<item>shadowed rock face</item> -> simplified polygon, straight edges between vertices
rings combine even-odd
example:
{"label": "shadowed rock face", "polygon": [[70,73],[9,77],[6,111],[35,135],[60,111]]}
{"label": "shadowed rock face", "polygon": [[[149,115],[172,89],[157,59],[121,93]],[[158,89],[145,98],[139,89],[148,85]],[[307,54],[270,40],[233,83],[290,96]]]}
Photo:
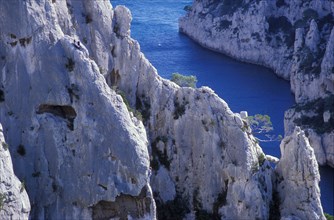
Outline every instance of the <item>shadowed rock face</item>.
{"label": "shadowed rock face", "polygon": [[69,106],[51,105],[45,104],[43,104],[39,106],[37,111],[35,112],[38,114],[49,113],[55,115],[55,116],[63,118],[67,123],[68,128],[73,131],[74,129],[74,124],[73,126],[74,120],[77,115],[73,107]]}
{"label": "shadowed rock face", "polygon": [[102,201],[93,206],[93,219],[103,219],[120,218],[120,220],[127,220],[129,215],[132,218],[137,219],[144,218],[147,213],[150,213],[150,209],[152,205],[152,199],[147,196],[146,188],[143,188],[142,192],[136,197],[128,195],[124,195],[122,194],[118,196],[114,202]]}

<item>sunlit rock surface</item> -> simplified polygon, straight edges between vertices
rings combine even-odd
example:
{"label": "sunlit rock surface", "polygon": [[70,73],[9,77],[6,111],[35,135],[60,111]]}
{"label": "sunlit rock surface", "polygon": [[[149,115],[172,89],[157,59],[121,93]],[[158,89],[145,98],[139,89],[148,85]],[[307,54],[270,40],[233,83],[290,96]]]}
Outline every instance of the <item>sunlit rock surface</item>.
{"label": "sunlit rock surface", "polygon": [[[160,77],[157,72],[140,51],[140,45],[130,37],[130,23],[132,18],[129,10],[121,6],[113,9],[109,1],[45,0],[38,1],[0,1],[0,26],[2,31],[0,43],[1,67],[0,119],[13,157],[14,169],[19,178],[24,179],[32,207],[30,218],[49,219],[81,219],[112,218],[155,219],[156,213],[162,219],[188,218],[194,219],[199,217],[229,219],[251,218],[268,219],[273,211],[273,169],[253,135],[243,114],[235,114],[210,88],[204,87],[197,89],[182,87]],[[322,209],[314,209],[314,213],[322,217]],[[296,190],[303,190],[307,187],[302,184]],[[320,199],[315,195],[308,203]]]}

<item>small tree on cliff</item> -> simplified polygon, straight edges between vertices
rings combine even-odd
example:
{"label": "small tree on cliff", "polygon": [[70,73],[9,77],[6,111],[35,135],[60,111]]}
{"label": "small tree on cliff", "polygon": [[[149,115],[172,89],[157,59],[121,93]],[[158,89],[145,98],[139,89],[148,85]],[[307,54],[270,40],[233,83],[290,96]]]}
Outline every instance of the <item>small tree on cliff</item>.
{"label": "small tree on cliff", "polygon": [[273,126],[269,116],[268,115],[256,114],[256,115],[248,117],[248,123],[252,131],[252,132],[258,141],[262,142],[266,142],[279,141],[282,139],[282,135],[277,135],[272,133],[273,129]]}

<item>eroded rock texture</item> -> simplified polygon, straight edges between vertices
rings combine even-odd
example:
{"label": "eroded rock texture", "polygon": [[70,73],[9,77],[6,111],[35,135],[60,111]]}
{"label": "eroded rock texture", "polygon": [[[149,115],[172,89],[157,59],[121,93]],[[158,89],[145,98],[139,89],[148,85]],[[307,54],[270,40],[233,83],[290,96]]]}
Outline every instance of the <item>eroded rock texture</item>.
{"label": "eroded rock texture", "polygon": [[[188,14],[179,20],[180,31],[184,33],[205,47],[218,51],[243,61],[259,64],[273,69],[276,74],[290,81],[292,91],[295,95],[296,102],[301,106],[308,104],[310,106],[315,101],[321,99],[329,107],[320,109],[312,108],[317,117],[321,117],[328,110],[333,119],[334,105],[330,100],[334,93],[334,61],[333,57],[334,35],[334,2],[327,0],[295,1],[279,0],[275,1],[263,0],[239,0],[235,1],[225,0],[218,1],[196,0],[189,9]],[[321,127],[321,125],[305,120],[299,123],[292,121],[288,122],[294,126],[300,126],[304,129],[311,129],[317,133],[318,138],[329,137],[334,127],[324,131],[319,131],[311,127]],[[321,159],[318,163],[333,166],[334,162],[333,156],[326,153],[331,151],[332,145],[321,144],[322,152],[327,159],[324,164]],[[307,114],[302,117],[309,117]]]}
{"label": "eroded rock texture", "polygon": [[[276,177],[277,191],[279,195],[280,205],[279,207],[281,219],[326,219],[323,215],[320,200],[320,190],[318,185],[320,180],[320,176],[317,163],[315,156],[314,151],[304,133],[298,126],[291,136],[284,138],[280,146],[282,155],[281,159],[276,168]],[[300,187],[302,184],[304,187]]]}
{"label": "eroded rock texture", "polygon": [[[155,211],[153,197],[150,190],[146,190],[145,196],[138,197],[144,188],[149,188],[149,157],[147,147],[148,143],[145,130],[141,122],[130,114],[121,97],[108,86],[101,72],[103,68],[107,68],[113,61],[106,55],[111,53],[107,46],[101,45],[101,41],[111,42],[111,34],[98,28],[105,25],[112,27],[114,14],[112,7],[108,1],[62,1],[58,0],[28,1],[0,1],[0,20],[1,36],[0,45],[1,57],[0,66],[2,71],[1,78],[2,100],[0,110],[0,117],[13,159],[15,171],[19,178],[25,181],[32,207],[31,217],[39,219],[89,219],[93,217],[93,207],[103,201],[113,203],[122,195],[138,200],[144,198],[146,206],[131,213],[138,217],[154,218]],[[100,57],[94,61],[94,51],[97,53],[95,57]],[[94,48],[103,48],[103,52]]]}
{"label": "eroded rock texture", "polygon": [[[70,0],[64,1],[56,0],[26,1],[1,1],[0,8],[1,39],[0,43],[1,61],[0,119],[14,159],[14,167],[18,176],[25,180],[32,206],[31,217],[41,219],[85,219],[114,218],[155,219],[156,209],[153,194],[157,205],[157,214],[160,219],[204,218],[241,219],[246,216],[252,219],[268,219],[272,210],[274,190],[272,182],[273,170],[251,132],[246,119],[232,112],[226,103],[205,86],[199,89],[183,88],[158,76],[157,72],[140,51],[140,45],[130,37],[131,13],[124,7],[120,6],[113,9],[109,1]],[[312,209],[318,216],[322,216],[322,209]],[[313,199],[318,200],[320,195],[315,194]],[[301,184],[301,190],[308,186]]]}

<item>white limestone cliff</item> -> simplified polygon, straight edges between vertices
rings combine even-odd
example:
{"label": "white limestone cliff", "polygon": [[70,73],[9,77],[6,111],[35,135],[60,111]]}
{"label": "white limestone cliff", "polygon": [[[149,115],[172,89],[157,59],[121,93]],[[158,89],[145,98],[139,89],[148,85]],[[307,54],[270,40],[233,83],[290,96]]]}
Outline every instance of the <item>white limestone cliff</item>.
{"label": "white limestone cliff", "polygon": [[[334,93],[332,88],[334,74],[331,69],[324,70],[319,66],[328,65],[327,59],[324,55],[325,48],[330,46],[333,38],[330,34],[334,24],[332,7],[334,3],[328,0],[315,0],[304,2],[300,0],[296,1],[248,1],[220,1],[196,0],[187,15],[179,19],[179,27],[181,32],[186,34],[205,47],[218,51],[243,61],[259,64],[271,68],[280,76],[286,79],[291,79],[291,87],[295,93],[296,101],[300,102],[326,96],[326,92]],[[300,40],[304,41],[301,48],[294,49],[294,44]],[[307,30],[307,35],[297,35],[298,29]],[[299,56],[298,61],[294,60],[291,56]],[[304,80],[299,77],[303,76]]]}
{"label": "white limestone cliff", "polygon": [[[284,0],[274,1],[263,0],[259,1],[230,1],[224,0],[220,1],[196,0],[186,15],[178,20],[180,32],[184,33],[205,47],[228,55],[242,61],[263,65],[274,70],[277,75],[290,81],[292,91],[298,104],[303,104],[319,99],[327,100],[329,96],[334,94],[334,60],[333,56],[334,44],[334,2],[328,0],[294,1],[288,1]],[[331,151],[331,145],[322,145],[323,151]],[[320,161],[322,165],[332,165],[334,161],[331,159],[324,164]],[[332,158],[331,154],[327,155],[326,158]],[[322,115],[323,111],[316,114]],[[328,134],[317,134],[322,135],[326,136]],[[291,125],[295,122],[291,121]]]}
{"label": "white limestone cliff", "polygon": [[[318,113],[312,111],[302,107],[303,110],[292,108],[286,111],[284,119],[285,135],[292,135],[294,131],[296,124],[303,127],[302,128],[306,133],[310,143],[314,151],[317,160],[320,165],[328,165],[334,168],[334,132],[332,128],[334,118],[333,117],[334,114],[332,110],[330,114],[330,119],[326,123],[321,115],[321,118]],[[311,106],[318,106],[319,101],[315,103],[311,103]]]}
{"label": "white limestone cliff", "polygon": [[[142,113],[151,143],[152,186],[158,206],[158,215],[162,218],[174,218],[173,213],[166,213],[172,207],[176,208],[177,204],[181,203],[178,211],[191,218],[205,211],[210,216],[240,217],[245,215],[257,218],[268,218],[271,195],[271,168],[258,159],[263,153],[250,134],[246,132],[245,123],[239,116],[231,112],[226,103],[222,100],[210,89],[205,87],[198,89],[182,88],[167,80],[161,79],[156,71],[140,52],[139,44],[128,36],[116,33],[113,42],[115,65],[109,77],[112,86],[120,89],[126,93],[131,105]],[[118,27],[120,13],[126,13],[125,21],[130,14],[126,10],[116,7],[115,12]],[[125,29],[123,33],[129,33]]]}
{"label": "white limestone cliff", "polygon": [[[252,136],[247,124],[239,115],[231,112],[225,102],[217,97],[211,89],[204,87],[199,89],[181,88],[170,82],[159,77],[154,69],[141,54],[139,45],[128,36],[120,35],[114,38],[113,45],[115,57],[115,65],[109,78],[111,85],[125,91],[132,106],[141,111],[151,142],[152,185],[158,208],[158,216],[169,219],[176,218],[168,210],[183,214],[186,218],[193,219],[200,216],[210,218],[218,217],[235,219],[243,217],[268,219],[272,208],[270,206],[273,192],[271,182],[268,178],[272,174],[272,169],[263,153]],[[320,216],[324,215],[321,210],[314,210]],[[124,9],[118,11],[126,12],[126,17],[130,16]],[[300,185],[302,190],[308,186]]]}
{"label": "white limestone cliff", "polygon": [[[314,151],[304,133],[299,127],[296,127],[292,135],[288,136],[283,139],[280,147],[281,149],[282,156],[275,170],[277,174],[275,178],[277,184],[276,189],[279,195],[278,199],[280,204],[279,207],[281,219],[320,219],[324,220],[326,219],[323,213],[320,200],[320,191],[319,186],[320,176],[317,163],[315,156]],[[306,186],[302,188],[299,186],[301,185]]]}
{"label": "white limestone cliff", "polygon": [[[0,26],[1,30],[0,47],[1,88],[0,95],[0,120],[4,127],[4,134],[11,148],[15,173],[25,181],[32,208],[30,218],[47,219],[104,219],[108,218],[133,219],[156,219],[156,209],[153,194],[157,204],[157,214],[168,219],[184,217],[190,219],[202,216],[209,218],[236,218],[269,219],[273,193],[272,178],[273,170],[252,134],[246,120],[231,111],[226,103],[207,87],[197,89],[181,87],[160,77],[155,69],[140,51],[140,45],[130,37],[130,23],[132,18],[129,10],[122,6],[113,9],[109,1],[68,0],[64,1],[56,0],[0,1]],[[321,216],[321,209],[313,211]],[[300,190],[305,189],[306,185],[301,185]],[[116,95],[117,90],[123,97]],[[137,117],[143,119],[144,125]]]}
{"label": "white limestone cliff", "polygon": [[[140,121],[130,114],[121,97],[108,86],[97,63],[90,57],[91,50],[86,49],[83,40],[79,43],[80,38],[88,33],[95,37],[96,47],[103,46],[99,43],[104,37],[110,40],[107,32],[90,30],[91,19],[96,19],[103,13],[105,17],[99,18],[101,24],[112,25],[113,10],[109,2],[95,1],[56,1],[52,0],[34,1],[1,1],[0,6],[1,15],[0,24],[1,32],[0,49],[2,58],[0,62],[1,76],[1,100],[0,117],[13,159],[14,169],[19,178],[25,181],[32,207],[31,219],[63,219],[124,218],[128,215],[134,218],[155,218],[155,207],[149,183],[149,157],[147,147],[148,143],[145,129]],[[100,53],[98,61],[106,66],[111,61]],[[101,53],[110,53],[104,46]],[[97,29],[100,23],[96,22]]]}
{"label": "white limestone cliff", "polygon": [[12,160],[9,151],[10,146],[6,142],[4,138],[2,129],[2,125],[0,124],[0,178],[0,219],[15,219],[19,220],[28,219],[30,210],[30,204],[29,200],[28,195],[25,189],[25,183],[20,181],[15,175],[13,169]]}

